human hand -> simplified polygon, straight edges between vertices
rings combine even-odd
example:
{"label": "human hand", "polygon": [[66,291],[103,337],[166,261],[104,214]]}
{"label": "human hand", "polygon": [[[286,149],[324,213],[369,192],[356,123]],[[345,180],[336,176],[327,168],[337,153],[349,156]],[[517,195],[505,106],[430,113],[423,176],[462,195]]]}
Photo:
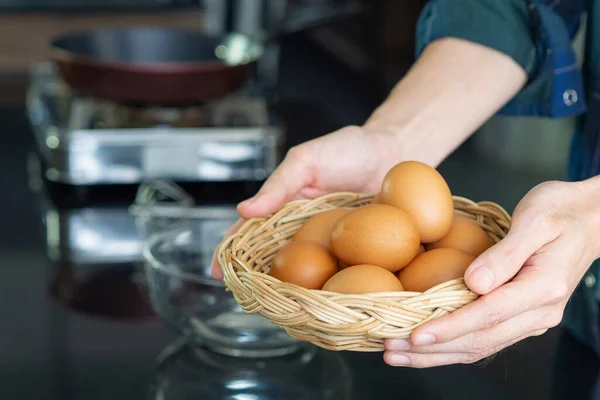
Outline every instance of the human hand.
{"label": "human hand", "polygon": [[[483,123],[520,91],[527,81],[527,72],[510,57],[493,49],[462,39],[446,38],[433,42],[425,48],[418,60],[398,83],[386,99],[373,113],[362,127],[350,126],[296,147],[290,151],[281,165],[268,180],[256,196],[240,204],[237,210],[243,219],[265,215],[276,211],[292,198],[313,198],[331,191],[374,192],[379,190],[385,173],[396,163],[409,160],[420,161],[436,167]],[[212,273],[217,280],[223,278],[217,261],[213,258]],[[239,221],[226,235],[232,234],[241,225]]]}
{"label": "human hand", "polygon": [[[245,219],[266,215],[278,210],[292,199],[314,198],[330,192],[343,191],[369,193],[379,191],[383,178],[387,172],[398,160],[401,156],[397,150],[397,139],[391,131],[375,130],[354,126],[348,126],[337,131],[302,144],[291,149],[282,162],[254,197],[238,204],[238,212],[242,218],[229,229],[225,236],[232,234],[241,226]],[[222,279],[223,275],[216,257],[213,257],[211,272],[214,279]]]}
{"label": "human hand", "polygon": [[465,280],[468,287],[482,297],[450,314],[416,328],[409,340],[389,339],[385,341],[384,361],[390,365],[420,368],[462,363],[474,363],[528,337],[540,335],[560,323],[568,299],[593,261],[600,257],[600,187],[597,180],[577,183],[549,182],[538,185],[525,196],[514,211],[510,232],[503,240],[478,257],[466,271]]}

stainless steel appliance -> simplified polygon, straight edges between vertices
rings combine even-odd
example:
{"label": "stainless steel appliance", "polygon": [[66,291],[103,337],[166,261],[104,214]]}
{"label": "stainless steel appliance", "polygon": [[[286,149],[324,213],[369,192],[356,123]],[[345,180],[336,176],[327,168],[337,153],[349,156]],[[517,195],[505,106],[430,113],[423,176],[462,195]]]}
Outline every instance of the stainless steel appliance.
{"label": "stainless steel appliance", "polygon": [[[221,232],[236,219],[235,203],[245,197],[251,196],[279,162],[284,138],[284,127],[268,108],[264,97],[237,94],[209,103],[179,107],[132,106],[77,95],[61,82],[55,69],[50,63],[33,67],[27,102],[28,115],[35,135],[36,151],[30,158],[31,186],[46,193],[42,213],[45,218],[48,252],[52,259],[84,264],[136,262],[141,260],[144,237],[140,236],[128,207],[134,200],[139,185],[160,180],[191,185],[196,202],[210,210],[219,210],[229,216],[220,222],[222,229],[213,230],[216,236],[211,243],[219,241]],[[171,200],[153,206],[172,216],[190,202],[179,203]]]}
{"label": "stainless steel appliance", "polygon": [[130,106],[97,99],[75,96],[59,79],[51,63],[33,68],[27,102],[28,114],[35,134],[38,150],[46,167],[44,174],[48,180],[72,185],[135,184],[147,179],[172,179],[178,181],[227,181],[264,180],[278,163],[284,132],[283,126],[268,111],[265,99],[260,97],[228,97],[211,103],[181,107],[152,107]]}

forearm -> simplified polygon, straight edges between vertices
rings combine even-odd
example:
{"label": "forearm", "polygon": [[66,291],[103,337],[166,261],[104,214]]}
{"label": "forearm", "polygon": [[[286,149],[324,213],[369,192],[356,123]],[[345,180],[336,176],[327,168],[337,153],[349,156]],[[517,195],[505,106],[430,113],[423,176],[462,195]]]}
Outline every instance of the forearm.
{"label": "forearm", "polygon": [[410,71],[396,86],[385,101],[372,115],[364,125],[367,130],[385,131],[392,132],[396,138],[398,157],[406,159],[417,159],[436,166],[452,152],[505,104],[518,93],[527,80],[526,72],[510,57],[495,50],[467,41],[456,39],[443,39],[432,43],[427,47]]}

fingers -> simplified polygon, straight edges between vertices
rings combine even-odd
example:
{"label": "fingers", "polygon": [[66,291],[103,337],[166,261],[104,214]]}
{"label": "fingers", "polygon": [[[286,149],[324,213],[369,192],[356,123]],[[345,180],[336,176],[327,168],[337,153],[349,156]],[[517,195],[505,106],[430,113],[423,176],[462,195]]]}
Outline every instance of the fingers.
{"label": "fingers", "polygon": [[417,368],[428,368],[428,367],[468,363],[468,355],[461,353],[454,354],[452,353],[432,354],[422,355],[424,354],[400,353],[386,351],[383,355],[384,361],[391,366],[401,366]]}
{"label": "fingers", "polygon": [[[214,279],[219,280],[223,280],[223,273],[220,265],[218,259],[217,252],[219,251],[220,243],[214,251],[211,264],[211,274]],[[226,232],[223,237],[226,237],[236,232],[242,225],[246,221],[243,219],[238,219]]]}
{"label": "fingers", "polygon": [[266,215],[277,211],[302,189],[310,184],[313,178],[312,158],[304,144],[296,148],[294,148],[289,151],[284,160],[264,184],[255,196],[243,202],[238,205],[238,211],[241,216],[247,219]]}
{"label": "fingers", "polygon": [[[237,211],[243,217],[230,227],[225,234],[226,237],[237,231],[247,219],[261,216],[273,213],[279,209],[300,192],[312,181],[312,175],[311,162],[304,147],[301,146],[290,150],[283,161],[275,171],[263,185],[255,196],[238,204]],[[211,265],[211,274],[213,278],[219,280],[223,279],[223,272],[217,258],[217,252],[220,246],[214,252]]]}
{"label": "fingers", "polygon": [[542,279],[530,279],[510,282],[490,293],[445,316],[429,322],[417,328],[411,336],[412,345],[428,345],[436,343],[445,343],[460,337],[498,324],[528,310],[543,306],[546,298],[545,293],[549,288]]}
{"label": "fingers", "polygon": [[383,357],[385,362],[392,366],[402,366],[416,368],[427,368],[446,365],[461,364],[469,364],[477,362],[493,355],[506,348],[531,336],[538,336],[546,332],[546,329],[540,329],[507,342],[478,354],[472,353],[439,353],[425,354],[406,352],[385,351]]}
{"label": "fingers", "polygon": [[[264,184],[255,196],[239,204],[237,209],[242,219],[238,220],[225,234],[226,237],[237,231],[246,219],[266,215],[275,212],[290,200],[298,195],[309,198],[311,194],[322,194],[316,189],[312,191],[307,187],[313,179],[313,172],[311,166],[311,159],[304,145],[289,151],[284,160]],[[211,266],[211,275],[218,280],[224,279],[217,257],[218,246],[213,255]]]}
{"label": "fingers", "polygon": [[539,219],[513,226],[507,236],[498,243],[479,256],[465,272],[465,282],[472,291],[479,294],[485,294],[489,293],[514,277],[530,257],[548,243],[557,238],[553,231],[546,228],[544,220]]}
{"label": "fingers", "polygon": [[448,342],[430,345],[416,346],[412,345],[408,340],[400,339],[386,340],[385,344],[386,350],[424,354],[443,353],[469,353],[477,355],[501,346],[505,343],[514,339],[525,336],[531,332],[542,329],[546,329],[550,327],[552,320],[546,317],[551,311],[551,307],[544,307],[544,308],[528,311],[495,326],[471,333]]}
{"label": "fingers", "polygon": [[[278,210],[286,203],[294,197],[309,197],[313,194],[319,194],[323,192],[308,187],[313,178],[310,155],[305,145],[290,150],[284,160],[264,184],[255,196],[239,204],[237,208],[238,212],[242,218],[235,223],[226,233],[226,237],[237,231],[245,221],[250,218],[267,215]],[[213,255],[211,266],[211,274],[214,279],[223,280],[223,275],[217,257],[218,246]]]}

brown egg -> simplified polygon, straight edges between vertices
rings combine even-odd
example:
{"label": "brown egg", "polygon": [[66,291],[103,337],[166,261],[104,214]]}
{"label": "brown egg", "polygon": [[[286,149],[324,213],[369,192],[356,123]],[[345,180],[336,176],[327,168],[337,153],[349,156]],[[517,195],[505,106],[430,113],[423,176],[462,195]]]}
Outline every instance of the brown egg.
{"label": "brown egg", "polygon": [[294,241],[301,240],[312,241],[322,245],[331,251],[330,239],[331,237],[331,232],[336,222],[343,216],[347,214],[350,210],[341,208],[343,209],[334,209],[317,214],[308,219],[295,234],[293,238]]}
{"label": "brown egg", "polygon": [[419,256],[419,255],[424,253],[425,251],[425,249],[423,245],[420,245],[418,249],[417,253],[415,257]]}
{"label": "brown egg", "polygon": [[398,272],[397,277],[407,291],[419,292],[423,292],[439,284],[458,278],[463,277],[466,270],[475,258],[473,255],[460,250],[444,248],[439,248],[424,253],[417,257],[405,268]]}
{"label": "brown egg", "polygon": [[272,260],[271,268],[269,274],[273,277],[285,282],[292,283],[310,289],[320,289],[338,270],[337,262],[330,252],[324,247],[316,243],[308,241],[292,241],[282,247]]}
{"label": "brown egg", "polygon": [[339,272],[329,279],[323,287],[323,290],[339,293],[348,294],[360,294],[380,292],[384,292],[403,291],[402,285],[393,273],[383,268],[372,265],[355,265],[347,268]]}
{"label": "brown egg", "polygon": [[365,206],[352,211],[340,219],[334,226],[331,237],[331,243],[333,252],[340,260],[349,265],[370,264],[379,266],[394,272],[406,266],[415,256],[419,247],[419,235],[412,219],[408,214],[401,210],[387,205],[379,204]]}
{"label": "brown egg", "polygon": [[452,248],[465,251],[477,257],[490,247],[490,239],[483,229],[474,221],[468,218],[460,216],[455,216],[450,230],[447,235],[440,240],[426,245],[427,250],[431,250],[437,248]]}
{"label": "brown egg", "polygon": [[430,243],[441,239],[447,234],[451,227],[453,216],[453,199],[449,188],[443,177],[432,167],[424,163],[413,161],[408,161],[396,165],[387,173],[382,184],[381,197],[382,204],[390,205],[406,211],[414,220],[419,231],[421,243]]}

